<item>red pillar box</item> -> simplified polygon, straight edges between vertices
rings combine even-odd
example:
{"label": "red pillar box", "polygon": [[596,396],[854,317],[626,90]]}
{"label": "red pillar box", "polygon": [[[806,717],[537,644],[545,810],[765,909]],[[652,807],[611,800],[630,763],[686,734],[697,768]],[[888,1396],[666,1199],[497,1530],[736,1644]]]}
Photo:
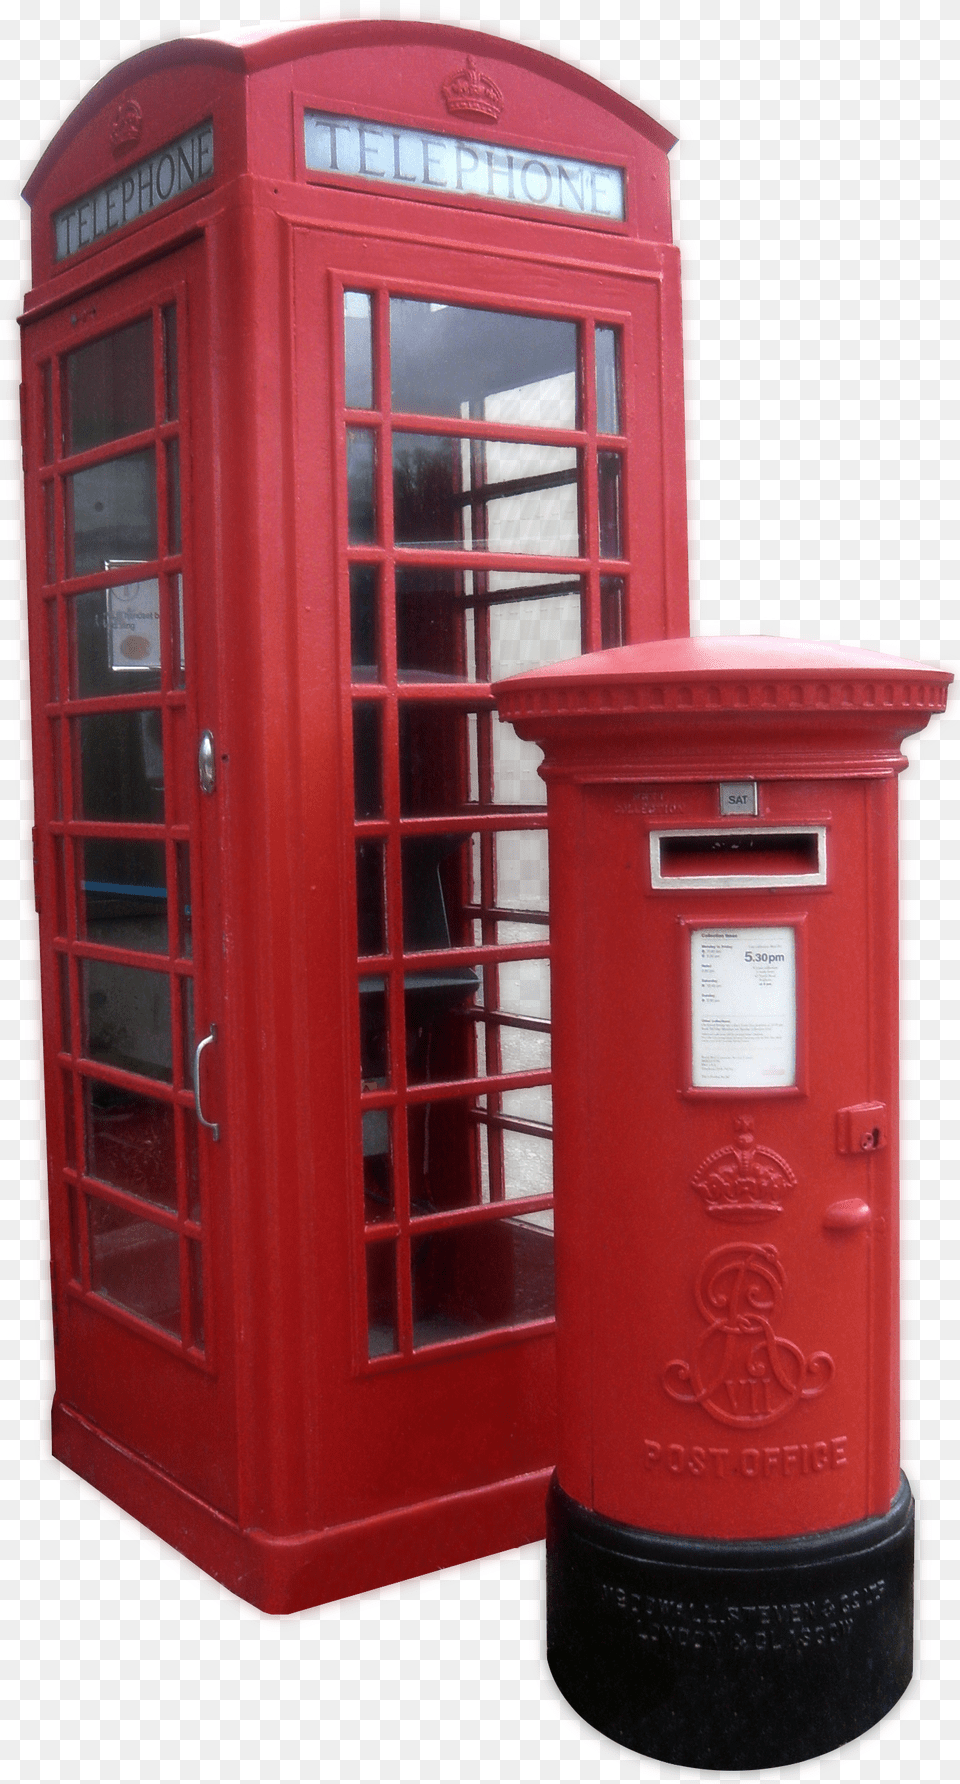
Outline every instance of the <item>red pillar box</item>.
{"label": "red pillar box", "polygon": [[794,1762],[851,1739],[889,1710],[911,1677],[913,1508],[898,1459],[897,786],[902,739],[944,709],[948,672],[837,647],[738,637],[649,643],[534,672],[496,688],[500,714],[546,751],[553,911],[560,1444],[548,1515],[548,1652],[553,1673],[569,1701],[606,1734],[652,1756],[689,1766],[755,1767]]}
{"label": "red pillar box", "polygon": [[489,684],[520,667],[687,628],[678,255],[670,241],[668,133],[594,80],[526,48],[440,26],[376,21],[315,26],[242,48],[187,40],[148,51],[107,75],[66,122],[30,179],[34,283],[23,314],[24,460],[53,1293],[57,1335],[56,1454],[235,1590],[269,1610],[289,1610],[539,1537],[556,1452],[546,814],[536,755],[496,720]]}

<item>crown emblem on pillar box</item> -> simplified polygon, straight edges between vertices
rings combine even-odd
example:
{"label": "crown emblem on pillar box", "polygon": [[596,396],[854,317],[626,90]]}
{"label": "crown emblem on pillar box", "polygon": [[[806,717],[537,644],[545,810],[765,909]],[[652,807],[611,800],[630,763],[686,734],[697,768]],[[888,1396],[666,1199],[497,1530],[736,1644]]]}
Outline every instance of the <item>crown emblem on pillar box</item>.
{"label": "crown emblem on pillar box", "polygon": [[783,1158],[767,1147],[755,1145],[752,1117],[743,1114],[735,1119],[734,1125],[737,1138],[734,1143],[711,1154],[700,1165],[692,1179],[692,1186],[704,1200],[709,1215],[726,1220],[758,1221],[782,1213],[784,1196],[796,1186],[796,1178],[791,1168]]}
{"label": "crown emblem on pillar box", "polygon": [[447,77],[441,89],[448,111],[452,114],[483,117],[496,122],[500,117],[504,104],[503,94],[495,82],[478,68],[472,55],[466,57],[466,66]]}

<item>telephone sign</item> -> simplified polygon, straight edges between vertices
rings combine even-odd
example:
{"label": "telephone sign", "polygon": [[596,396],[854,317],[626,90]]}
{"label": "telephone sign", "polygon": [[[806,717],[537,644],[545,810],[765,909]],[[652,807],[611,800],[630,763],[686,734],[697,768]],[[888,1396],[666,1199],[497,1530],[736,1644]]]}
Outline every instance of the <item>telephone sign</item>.
{"label": "telephone sign", "polygon": [[309,110],[304,113],[305,163],[311,171],[359,177],[413,190],[481,197],[509,204],[521,204],[579,215],[624,220],[624,175],[621,169],[533,154],[523,150],[441,134],[391,127],[372,121],[331,116]]}

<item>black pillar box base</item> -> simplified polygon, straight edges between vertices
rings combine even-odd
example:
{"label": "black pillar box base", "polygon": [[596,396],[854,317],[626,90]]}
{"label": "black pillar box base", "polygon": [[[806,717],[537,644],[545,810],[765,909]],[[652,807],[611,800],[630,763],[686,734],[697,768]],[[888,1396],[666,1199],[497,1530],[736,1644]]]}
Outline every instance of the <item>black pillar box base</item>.
{"label": "black pillar box base", "polygon": [[547,1499],[547,1657],[556,1683],[573,1708],[607,1737],[648,1756],[691,1768],[748,1769],[792,1764],[834,1749],[869,1729],[897,1702],[912,1675],[914,1507],[905,1477],[888,1514],[811,1536],[759,1541],[689,1539],[634,1529],[591,1513],[564,1494],[554,1476]]}

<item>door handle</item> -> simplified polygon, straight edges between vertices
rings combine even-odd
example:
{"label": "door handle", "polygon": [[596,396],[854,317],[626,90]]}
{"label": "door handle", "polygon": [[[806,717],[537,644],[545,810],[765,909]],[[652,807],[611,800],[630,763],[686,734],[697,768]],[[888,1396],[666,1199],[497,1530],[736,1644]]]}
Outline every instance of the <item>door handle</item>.
{"label": "door handle", "polygon": [[219,1123],[208,1120],[202,1112],[200,1080],[201,1055],[205,1049],[216,1041],[217,1035],[216,1023],[211,1023],[209,1034],[196,1044],[193,1063],[193,1089],[197,1118],[201,1125],[210,1131],[214,1141],[219,1141]]}

